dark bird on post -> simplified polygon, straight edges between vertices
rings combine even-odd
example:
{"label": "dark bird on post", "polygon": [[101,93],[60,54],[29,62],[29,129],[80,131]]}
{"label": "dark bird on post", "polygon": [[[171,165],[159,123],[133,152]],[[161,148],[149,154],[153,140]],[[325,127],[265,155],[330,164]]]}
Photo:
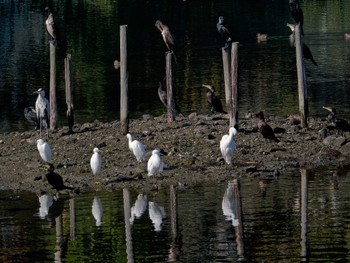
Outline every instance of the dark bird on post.
{"label": "dark bird on post", "polygon": [[168,26],[162,23],[162,21],[158,20],[157,20],[155,24],[155,25],[159,30],[161,33],[163,40],[165,43],[167,47],[170,52],[173,52],[174,44],[174,39],[172,34],[170,31]]}
{"label": "dark bird on post", "polygon": [[64,185],[63,178],[58,174],[54,172],[54,166],[53,164],[49,164],[49,167],[45,176],[48,182],[52,187],[52,189],[54,189],[58,191],[66,189],[70,190],[74,190],[75,188]]}
{"label": "dark bird on post", "polygon": [[276,137],[272,128],[266,123],[263,112],[261,111],[255,114],[258,120],[257,125],[260,132],[263,136],[264,139],[269,140],[273,140],[277,142],[279,142],[279,141]]}
{"label": "dark bird on post", "polygon": [[52,40],[51,41],[53,45],[57,46],[60,40],[60,32],[58,28],[56,23],[55,23],[53,15],[49,7],[44,8],[47,12],[48,16],[45,22],[47,31],[52,38]]}
{"label": "dark bird on post", "polygon": [[[310,49],[309,48],[304,42],[302,46],[304,59],[309,59],[315,66],[319,66],[318,65],[314,59]],[[290,40],[291,46],[294,46],[295,48],[295,30],[296,24],[294,24],[286,23],[287,27],[289,27],[292,32],[292,34],[290,36]]]}
{"label": "dark bird on post", "polygon": [[207,100],[208,102],[211,106],[211,111],[213,114],[214,110],[215,112],[227,114],[228,113],[224,111],[223,108],[221,101],[215,94],[215,89],[213,86],[209,85],[203,85],[205,84],[201,85],[209,90],[206,95],[207,95]]}
{"label": "dark bird on post", "polygon": [[323,107],[323,109],[325,109],[331,113],[327,116],[327,121],[335,126],[336,129],[338,133],[344,134],[344,132],[346,132],[350,131],[350,124],[344,119],[336,117],[336,108],[328,107]]}
{"label": "dark bird on post", "polygon": [[300,8],[298,2],[297,4],[297,0],[289,0],[289,4],[291,13],[293,18],[297,24],[300,23],[301,34],[304,35],[303,28],[304,17],[302,9]]}
{"label": "dark bird on post", "polygon": [[224,17],[220,15],[218,23],[216,24],[217,28],[218,31],[224,40],[225,42],[225,44],[223,48],[225,49],[229,46],[232,41],[229,30],[225,27],[223,23],[224,23]]}
{"label": "dark bird on post", "polygon": [[32,125],[36,127],[36,129],[39,129],[39,123],[36,112],[34,107],[30,106],[31,107],[26,107],[24,110],[24,115],[28,122]]}
{"label": "dark bird on post", "polygon": [[[167,103],[167,92],[161,88],[163,87],[161,80],[160,82],[159,80],[158,95],[160,100],[165,107],[168,108]],[[174,105],[176,113],[177,113],[183,116],[184,118],[185,116],[181,111],[177,103],[175,102],[177,101],[174,101]]]}

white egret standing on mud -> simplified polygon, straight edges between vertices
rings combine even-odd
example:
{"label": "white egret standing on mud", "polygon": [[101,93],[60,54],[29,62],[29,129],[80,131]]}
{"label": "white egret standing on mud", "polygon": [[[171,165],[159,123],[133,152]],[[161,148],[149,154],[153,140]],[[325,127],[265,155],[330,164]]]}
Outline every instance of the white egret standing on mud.
{"label": "white egret standing on mud", "polygon": [[152,151],[152,155],[148,161],[147,167],[148,175],[148,176],[152,176],[162,172],[163,170],[164,163],[161,161],[160,156],[160,151],[157,149],[156,149]]}
{"label": "white egret standing on mud", "polygon": [[44,162],[50,163],[52,158],[52,153],[50,145],[48,143],[41,139],[38,139],[37,142],[37,148],[41,157]]}
{"label": "white egret standing on mud", "polygon": [[232,159],[234,152],[236,148],[236,144],[233,138],[237,133],[237,131],[234,127],[230,127],[228,136],[227,134],[223,136],[220,142],[220,148],[222,155],[224,159],[227,164],[231,164]]}
{"label": "white egret standing on mud", "polygon": [[94,148],[93,151],[94,152],[90,160],[90,164],[92,172],[94,176],[98,176],[100,174],[102,165],[102,158],[100,152],[101,151],[97,148]]}
{"label": "white egret standing on mud", "polygon": [[145,147],[140,141],[136,140],[132,140],[132,137],[129,133],[126,135],[128,139],[128,145],[130,150],[134,155],[136,158],[138,163],[140,163],[145,160],[145,154],[146,156]]}
{"label": "white egret standing on mud", "polygon": [[43,128],[46,128],[46,132],[47,130],[49,125],[50,111],[50,107],[49,102],[45,97],[45,92],[44,90],[40,88],[36,93],[38,93],[38,96],[35,105],[35,109],[37,117],[39,123],[40,135],[41,137],[41,132]]}

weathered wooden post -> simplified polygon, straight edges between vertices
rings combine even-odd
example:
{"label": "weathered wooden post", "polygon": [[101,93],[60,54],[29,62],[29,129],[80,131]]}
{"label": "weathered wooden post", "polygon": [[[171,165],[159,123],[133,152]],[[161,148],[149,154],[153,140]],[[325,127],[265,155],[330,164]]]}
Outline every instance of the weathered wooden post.
{"label": "weathered wooden post", "polygon": [[76,240],[76,220],[75,203],[75,198],[71,198],[69,201],[70,220],[70,237],[72,241]]}
{"label": "weathered wooden post", "polygon": [[133,263],[134,261],[133,251],[132,236],[131,225],[130,221],[131,213],[130,194],[129,189],[125,188],[124,187],[123,192],[124,213],[125,229],[126,249],[127,255],[127,262],[129,263]]}
{"label": "weathered wooden post", "polygon": [[50,43],[50,97],[49,95],[50,101],[50,130],[53,130],[57,128],[57,113],[56,92],[56,47],[54,44]]}
{"label": "weathered wooden post", "polygon": [[167,96],[167,119],[169,123],[174,121],[175,119],[175,104],[173,96],[173,66],[172,68],[173,53],[171,52],[167,52],[166,55],[166,76]]}
{"label": "weathered wooden post", "polygon": [[69,131],[67,132],[72,133],[73,133],[74,120],[73,107],[72,85],[71,63],[71,56],[72,55],[68,54],[67,55],[64,61],[65,61],[65,74],[66,94],[67,114],[67,115]]}
{"label": "weathered wooden post", "polygon": [[227,48],[222,48],[222,49],[223,69],[224,73],[225,95],[226,103],[227,110],[229,111],[231,102],[231,93],[230,68],[230,50]]}
{"label": "weathered wooden post", "polygon": [[296,54],[297,73],[298,79],[298,84],[299,106],[299,111],[301,118],[301,126],[303,127],[307,127],[307,116],[308,112],[307,95],[307,90],[306,77],[303,56],[303,45],[300,32],[300,24],[297,24],[295,28],[295,33],[294,31],[295,36]]}
{"label": "weathered wooden post", "polygon": [[[300,240],[301,246],[301,253],[300,255],[302,259],[307,259],[309,255],[308,254],[308,173],[306,169],[303,168],[299,171],[301,171],[301,242]],[[301,260],[302,262],[305,260]]]}
{"label": "weathered wooden post", "polygon": [[120,120],[121,126],[120,126],[122,135],[123,134],[127,134],[129,130],[128,105],[128,84],[127,61],[127,25],[121,25],[120,28],[120,87],[121,91],[120,96]]}
{"label": "weathered wooden post", "polygon": [[239,42],[234,42],[233,44],[232,42],[231,53],[231,79],[230,77],[231,83],[231,89],[230,106],[228,109],[228,111],[230,115],[230,127],[237,127],[238,123],[238,112],[237,108],[238,108],[237,104],[238,98],[238,46]]}

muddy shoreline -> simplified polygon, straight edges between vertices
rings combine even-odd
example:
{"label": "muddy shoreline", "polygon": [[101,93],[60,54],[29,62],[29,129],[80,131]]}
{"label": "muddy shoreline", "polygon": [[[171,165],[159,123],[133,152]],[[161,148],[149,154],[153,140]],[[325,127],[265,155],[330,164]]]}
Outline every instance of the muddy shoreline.
{"label": "muddy shoreline", "polygon": [[[129,150],[127,137],[119,132],[119,121],[103,123],[96,121],[92,123],[76,124],[74,128],[74,134],[67,134],[68,128],[63,127],[51,132],[49,138],[44,138],[51,146],[53,153],[53,163],[67,185],[79,188],[80,192],[104,190],[109,191],[129,187],[145,191],[158,189],[169,185],[192,186],[200,183],[224,181],[235,177],[250,176],[261,178],[275,178],[284,174],[289,170],[301,167],[312,168],[326,166],[342,166],[350,164],[350,144],[345,137],[335,134],[322,139],[319,131],[328,125],[324,119],[309,119],[307,129],[303,129],[292,117],[267,116],[267,121],[272,128],[281,128],[282,133],[276,134],[280,142],[266,142],[257,130],[254,116],[247,116],[239,120],[239,131],[236,137],[237,148],[231,166],[227,168],[220,153],[219,144],[221,137],[228,133],[229,121],[227,115],[199,115],[193,113],[185,118],[179,116],[174,123],[168,123],[165,116],[154,117],[146,114],[140,119],[130,121],[130,132],[134,138],[142,141],[146,148],[148,159],[152,150],[156,148],[162,149],[168,154],[161,157],[165,164],[165,170],[161,176],[147,177],[147,161],[138,166],[135,158]],[[0,189],[8,189],[18,191],[25,190],[33,192],[54,192],[45,180],[34,180],[34,178],[45,174],[44,164],[39,155],[36,146],[36,141],[39,137],[39,132],[33,130],[24,132],[13,132],[1,134],[0,172],[1,176]],[[101,149],[103,163],[100,177],[94,177],[90,169],[90,160],[95,146]]]}

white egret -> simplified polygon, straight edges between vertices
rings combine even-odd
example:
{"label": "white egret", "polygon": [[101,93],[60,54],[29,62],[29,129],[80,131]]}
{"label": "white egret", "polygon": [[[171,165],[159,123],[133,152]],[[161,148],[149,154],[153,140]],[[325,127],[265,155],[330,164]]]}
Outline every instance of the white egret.
{"label": "white egret", "polygon": [[48,143],[41,139],[38,139],[37,142],[37,148],[41,157],[45,162],[50,163],[52,158],[52,153],[50,145]]}
{"label": "white egret", "polygon": [[138,163],[140,163],[145,160],[146,153],[145,151],[145,147],[140,141],[136,140],[132,140],[132,137],[129,133],[126,135],[128,139],[128,145],[130,150],[134,155],[136,158]]}
{"label": "white egret", "polygon": [[102,224],[103,208],[102,203],[99,197],[97,196],[95,196],[93,201],[92,208],[92,213],[96,221],[96,226],[101,226]]}
{"label": "white egret", "polygon": [[46,128],[46,132],[47,130],[49,125],[50,111],[50,106],[49,102],[45,97],[45,92],[44,90],[40,88],[36,93],[38,93],[38,96],[35,105],[35,109],[37,117],[39,123],[40,135],[41,137],[41,132],[43,128]]}
{"label": "white egret", "polygon": [[161,231],[162,227],[162,222],[163,220],[166,216],[165,212],[164,207],[162,207],[158,206],[158,204],[154,202],[149,202],[149,216],[152,221],[155,231],[157,232]]}
{"label": "white egret", "polygon": [[220,148],[222,155],[224,159],[227,164],[231,164],[232,159],[234,152],[236,148],[236,144],[233,138],[233,136],[237,134],[237,130],[233,127],[232,126],[229,130],[229,134],[227,136],[227,134],[223,136],[220,142]]}
{"label": "white egret", "polygon": [[231,221],[232,225],[235,227],[239,225],[239,221],[236,217],[237,205],[237,200],[234,195],[234,183],[229,183],[223,197],[222,204],[222,208],[224,216],[227,221]]}
{"label": "white egret", "polygon": [[131,208],[131,213],[130,222],[131,224],[134,222],[135,218],[139,219],[146,210],[147,208],[147,195],[142,195],[144,194],[140,193],[137,198],[134,205]]}
{"label": "white egret", "polygon": [[148,176],[152,176],[156,174],[161,173],[163,170],[164,163],[161,161],[160,156],[160,151],[156,149],[152,151],[152,156],[149,158],[147,166]]}
{"label": "white egret", "polygon": [[98,176],[100,174],[102,165],[102,158],[100,152],[101,152],[98,148],[94,148],[93,151],[94,152],[90,160],[90,164],[92,172],[94,176]]}

